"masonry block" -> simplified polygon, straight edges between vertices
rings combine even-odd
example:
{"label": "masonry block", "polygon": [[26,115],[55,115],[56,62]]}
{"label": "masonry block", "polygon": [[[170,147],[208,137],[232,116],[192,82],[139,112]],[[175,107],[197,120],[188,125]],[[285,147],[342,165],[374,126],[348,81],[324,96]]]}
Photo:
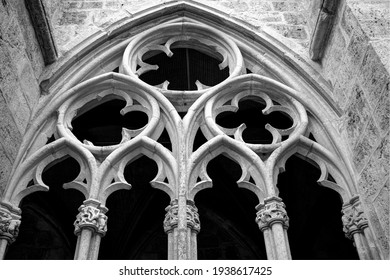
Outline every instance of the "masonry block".
{"label": "masonry block", "polygon": [[304,27],[302,26],[297,26],[281,24],[269,24],[268,26],[274,29],[279,33],[285,37],[288,38],[303,40],[307,39],[307,33]]}
{"label": "masonry block", "polygon": [[345,9],[341,18],[341,26],[345,32],[348,37],[349,37],[352,35],[353,31],[359,28],[360,28],[359,25],[358,20],[357,20],[349,6],[347,5],[345,8]]}
{"label": "masonry block", "polygon": [[354,153],[354,162],[356,169],[360,172],[367,162],[373,151],[377,146],[381,140],[379,130],[376,125],[372,118],[368,123],[368,124],[364,131],[360,141],[358,142],[353,151]]}
{"label": "masonry block", "polygon": [[366,95],[366,97],[371,107],[371,108],[375,108],[380,98],[383,91],[384,85],[389,82],[390,77],[388,73],[382,64],[374,49],[370,46],[367,51],[362,61],[360,72],[360,77],[362,81],[362,86]]}
{"label": "masonry block", "polygon": [[21,142],[22,138],[21,134],[17,126],[9,109],[0,89],[0,114],[1,118],[0,127],[0,142],[4,148],[7,155],[9,159],[15,159]]}
{"label": "masonry block", "polygon": [[389,178],[390,158],[390,150],[389,137],[385,137],[380,144],[371,157],[367,165],[364,169],[360,175],[359,186],[361,188],[364,195],[368,200],[372,201],[376,195],[386,182]]}
{"label": "masonry block", "polygon": [[1,197],[3,193],[7,183],[12,167],[12,163],[9,159],[5,151],[3,146],[0,143],[0,197]]}
{"label": "masonry block", "polygon": [[69,25],[71,24],[80,25],[85,23],[88,15],[89,14],[85,11],[81,11],[77,12],[75,11],[71,11],[69,12],[64,12],[62,16],[59,20],[59,25]]}
{"label": "masonry block", "polygon": [[347,131],[348,138],[351,145],[354,146],[359,139],[363,131],[365,124],[369,117],[371,112],[367,102],[365,99],[364,94],[362,90],[358,84],[355,84],[351,94],[351,102],[348,108],[345,117],[344,115],[345,120],[343,128]]}
{"label": "masonry block", "polygon": [[373,114],[381,132],[381,135],[385,135],[390,129],[390,82],[389,80],[386,84],[382,94],[382,96],[378,103],[378,105]]}

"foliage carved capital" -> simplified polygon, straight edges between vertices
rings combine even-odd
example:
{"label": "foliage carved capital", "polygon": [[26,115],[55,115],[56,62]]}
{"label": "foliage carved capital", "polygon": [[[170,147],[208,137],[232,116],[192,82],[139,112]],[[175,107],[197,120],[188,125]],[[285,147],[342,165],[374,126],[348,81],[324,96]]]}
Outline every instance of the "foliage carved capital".
{"label": "foliage carved capital", "polygon": [[187,205],[187,226],[198,233],[200,230],[200,221],[199,217],[198,210],[194,203],[194,202],[188,202]]}
{"label": "foliage carved capital", "polygon": [[287,229],[289,225],[289,219],[286,212],[285,208],[285,204],[283,203],[281,198],[277,197],[271,197],[267,199],[261,204],[256,208],[258,209],[256,221],[258,224],[261,231],[269,228],[275,223],[282,223],[283,227]]}
{"label": "foliage carved capital", "polygon": [[103,236],[107,233],[107,217],[105,214],[108,210],[105,208],[100,206],[100,203],[96,204],[95,201],[91,203],[91,201],[86,201],[79,209],[79,214],[78,214],[74,223],[75,229],[75,234],[78,235],[83,228],[89,228],[93,230],[97,233]]}
{"label": "foliage carved capital", "polygon": [[368,221],[363,210],[359,197],[353,197],[349,203],[343,206],[342,213],[343,230],[348,238],[352,239],[354,234],[361,232],[365,229],[364,228],[368,227]]}
{"label": "foliage carved capital", "polygon": [[8,240],[9,244],[13,243],[16,239],[18,235],[21,221],[19,216],[13,215],[8,211],[6,209],[0,208],[0,239],[4,239]]}
{"label": "foliage carved capital", "polygon": [[173,200],[170,205],[165,209],[167,213],[166,212],[165,218],[163,224],[164,230],[167,234],[168,233],[174,229],[178,224],[178,207],[177,200]]}
{"label": "foliage carved capital", "polygon": [[[165,232],[168,233],[178,226],[178,205],[176,200],[175,200],[165,209],[167,212],[165,216],[164,223],[163,222]],[[191,229],[196,232],[200,232],[200,221],[197,207],[195,205],[192,201],[188,201],[186,207],[187,227]]]}

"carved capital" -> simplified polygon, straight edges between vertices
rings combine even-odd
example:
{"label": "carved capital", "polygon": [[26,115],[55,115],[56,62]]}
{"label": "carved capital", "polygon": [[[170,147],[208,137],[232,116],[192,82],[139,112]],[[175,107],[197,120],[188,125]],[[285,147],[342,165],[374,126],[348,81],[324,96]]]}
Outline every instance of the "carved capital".
{"label": "carved capital", "polygon": [[[178,226],[178,207],[177,200],[173,200],[170,205],[165,209],[167,213],[166,213],[163,225],[164,225],[164,230],[167,234],[168,233]],[[200,231],[200,221],[197,207],[195,206],[194,202],[190,201],[188,201],[186,206],[187,220],[187,227],[190,228],[195,231],[198,232]]]}
{"label": "carved capital", "polygon": [[198,233],[200,230],[200,221],[197,207],[195,206],[194,202],[190,201],[188,201],[187,204],[187,226]]}
{"label": "carved capital", "polygon": [[78,235],[83,228],[89,228],[93,230],[97,233],[103,236],[106,234],[107,228],[107,216],[104,214],[107,212],[107,208],[101,206],[99,202],[90,200],[84,202],[84,204],[79,208],[79,212],[74,223],[75,229],[75,234]]}
{"label": "carved capital", "polygon": [[21,221],[20,220],[20,216],[11,214],[9,211],[3,208],[0,208],[0,239],[7,239],[9,244],[13,243],[16,239],[18,235]]}
{"label": "carved capital", "polygon": [[264,203],[257,206],[257,211],[258,209],[256,221],[258,223],[260,230],[264,230],[271,227],[275,223],[282,223],[283,227],[287,229],[289,225],[289,219],[286,212],[284,203],[283,203],[281,198],[277,197],[272,197],[265,199]]}
{"label": "carved capital", "polygon": [[368,227],[368,221],[364,213],[359,197],[353,197],[349,203],[343,206],[342,212],[343,230],[348,238],[352,239],[355,233],[362,232],[364,228]]}
{"label": "carved capital", "polygon": [[166,212],[165,218],[163,223],[164,229],[165,232],[167,233],[173,230],[178,224],[178,207],[177,200],[173,200],[169,206],[165,209],[167,213]]}

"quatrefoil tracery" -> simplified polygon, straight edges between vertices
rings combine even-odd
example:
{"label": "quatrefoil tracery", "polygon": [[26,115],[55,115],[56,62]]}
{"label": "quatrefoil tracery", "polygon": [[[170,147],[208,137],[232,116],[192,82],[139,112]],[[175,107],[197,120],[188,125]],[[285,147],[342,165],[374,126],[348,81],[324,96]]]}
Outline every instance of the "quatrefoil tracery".
{"label": "quatrefoil tracery", "polygon": [[[58,108],[57,130],[55,143],[62,138],[67,140],[66,145],[80,147],[84,154],[92,153],[86,160],[87,164],[83,164],[84,168],[91,169],[87,175],[79,178],[77,188],[82,189],[87,198],[93,192],[95,197],[105,199],[112,192],[120,188],[130,188],[123,176],[125,166],[135,157],[144,154],[156,161],[159,171],[153,182],[154,186],[164,190],[173,198],[177,195],[178,176],[180,165],[191,165],[192,142],[199,127],[205,134],[206,142],[199,147],[200,151],[211,140],[221,135],[232,135],[234,140],[244,144],[255,152],[271,153],[285,141],[290,140],[292,134],[301,134],[298,129],[305,116],[304,108],[289,96],[278,82],[256,75],[242,75],[245,69],[242,56],[237,46],[229,39],[210,28],[187,23],[166,25],[161,29],[156,29],[140,35],[131,41],[123,56],[120,74],[109,73],[87,80],[65,93],[68,97]],[[174,43],[178,46],[195,48],[213,57],[223,58],[219,68],[229,68],[229,77],[218,85],[208,88],[200,86],[196,92],[170,91],[142,83],[138,76],[156,68],[144,63],[143,59],[154,52],[163,52],[170,56],[175,50],[170,48]],[[88,139],[82,143],[71,130],[74,120],[102,104],[120,100],[124,104],[120,111],[122,116],[132,112],[141,112],[147,116],[147,123],[141,127],[122,129],[122,139],[113,145],[104,146],[96,145]],[[288,126],[276,127],[267,124],[264,128],[272,134],[272,143],[246,143],[243,136],[245,125],[229,129],[218,125],[217,119],[220,114],[237,112],[241,106],[240,102],[253,101],[265,107],[261,111],[263,115],[283,114],[289,118]],[[262,189],[264,184],[259,181],[260,170],[255,183],[252,177],[254,173],[248,170],[255,168],[248,159],[240,159],[242,151],[236,150],[234,157],[242,167],[243,174],[239,181],[239,185],[251,190],[263,197]],[[201,171],[208,160],[200,159],[204,161],[199,168],[200,172],[195,179],[200,177],[199,188],[207,185],[209,181],[207,174]],[[158,140],[165,130],[164,137],[172,143],[172,151],[164,147]],[[182,119],[178,112],[183,111],[181,105],[185,103],[189,101],[185,111],[191,112]],[[98,189],[88,184],[100,181]],[[179,152],[187,151],[184,159]],[[88,176],[87,184],[80,182]],[[195,120],[189,122],[185,121],[191,117]],[[91,163],[93,156],[97,162]],[[83,157],[77,154],[76,159]],[[169,185],[164,181],[168,179]]]}
{"label": "quatrefoil tracery", "polygon": [[[237,105],[227,104],[221,107],[216,110],[216,121],[219,126],[226,134],[234,137],[234,139],[244,142],[255,144],[273,144],[281,142],[283,137],[287,137],[293,128],[290,117],[289,119],[284,116],[290,116],[285,111],[289,111],[288,107],[283,107],[279,105],[274,105],[271,100],[264,109],[260,109],[264,103],[256,98],[252,98],[250,99],[241,99]],[[278,124],[278,126],[271,125],[268,121]],[[275,112],[281,112],[285,114],[277,113]],[[235,103],[233,99],[231,103]]]}

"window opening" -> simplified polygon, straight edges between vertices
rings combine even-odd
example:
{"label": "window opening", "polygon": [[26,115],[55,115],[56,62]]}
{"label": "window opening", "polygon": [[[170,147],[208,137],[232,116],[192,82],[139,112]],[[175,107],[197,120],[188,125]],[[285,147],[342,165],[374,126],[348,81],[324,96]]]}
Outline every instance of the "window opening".
{"label": "window opening", "polygon": [[201,225],[201,229],[198,235],[198,259],[266,259],[266,254],[263,236],[257,225],[254,221],[256,216],[256,212],[255,208],[258,202],[256,195],[245,189],[238,188],[236,182],[242,174],[239,165],[224,156],[219,155],[208,164],[207,171],[213,182],[213,188],[203,190],[198,193],[195,198],[195,204],[198,208]]}
{"label": "window opening", "polygon": [[[220,113],[216,118],[216,123],[221,126],[227,128],[235,128],[244,123],[246,124],[246,128],[243,133],[243,138],[245,142],[255,144],[268,144],[272,143],[273,138],[271,133],[265,129],[267,123],[271,124],[273,127],[281,129],[286,129],[291,127],[293,123],[289,116],[281,112],[275,111],[268,115],[264,115],[261,111],[265,108],[265,104],[259,101],[248,99],[244,99],[239,102],[239,108],[237,112],[232,112],[228,111]],[[289,136],[282,136],[282,140],[286,139]]]}
{"label": "window opening", "polygon": [[319,185],[317,181],[321,174],[321,171],[310,163],[296,156],[292,156],[286,163],[285,172],[279,175],[278,186],[280,192],[279,196],[283,199],[290,220],[289,224],[288,235],[292,257],[294,259],[358,259],[357,252],[353,245],[351,240],[347,239],[344,234],[341,216],[342,201],[340,195],[333,190]]}
{"label": "window opening", "polygon": [[162,191],[151,187],[149,182],[153,180],[157,173],[157,166],[155,162],[145,156],[143,156],[126,166],[124,173],[125,178],[132,186],[131,190],[118,190],[109,196],[106,205],[109,210],[106,215],[108,216],[108,228],[106,236],[102,240],[99,259],[167,259],[167,237],[163,227],[163,223],[165,215],[165,208],[170,204],[169,196]]}
{"label": "window opening", "polygon": [[225,80],[229,75],[229,66],[222,70],[220,70],[218,65],[222,62],[199,51],[189,48],[172,48],[173,55],[169,57],[164,53],[160,53],[148,58],[143,61],[149,64],[160,66],[157,70],[148,71],[140,76],[140,79],[149,84],[154,86],[159,85],[167,81],[169,81],[168,89],[175,90],[197,90],[197,87],[195,83],[198,79],[203,84],[207,86],[213,86]]}
{"label": "window opening", "polygon": [[122,116],[120,112],[126,105],[125,100],[113,99],[105,102],[91,109],[79,116],[78,116],[72,121],[73,133],[82,143],[85,139],[91,142],[96,146],[106,146],[118,144],[122,141],[122,128],[133,129],[138,129],[144,127],[148,121],[148,117],[144,112],[138,111],[131,111]]}
{"label": "window opening", "polygon": [[63,189],[63,184],[74,180],[80,172],[80,167],[75,159],[69,157],[46,168],[42,176],[44,183],[50,187],[49,192],[35,192],[25,197],[22,201],[20,207],[22,211],[22,222],[20,228],[19,235],[15,242],[10,246],[5,257],[8,259],[73,259],[77,238],[73,233],[74,229],[73,223],[78,212],[78,207],[82,204],[84,197],[79,191],[72,189]]}

